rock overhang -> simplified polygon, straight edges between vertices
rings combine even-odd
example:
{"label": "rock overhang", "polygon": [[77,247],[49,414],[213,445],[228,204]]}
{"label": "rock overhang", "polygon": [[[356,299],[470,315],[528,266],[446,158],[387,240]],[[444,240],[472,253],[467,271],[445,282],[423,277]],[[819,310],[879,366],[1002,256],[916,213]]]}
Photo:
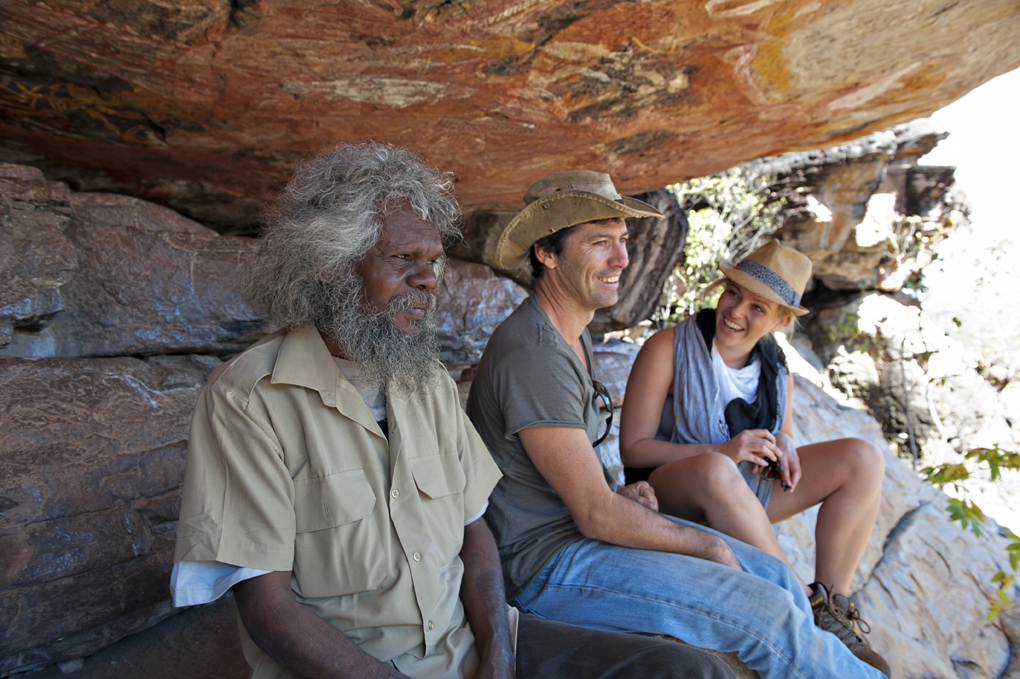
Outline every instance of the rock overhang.
{"label": "rock overhang", "polygon": [[483,3],[394,0],[291,3],[211,0],[133,3],[4,3],[0,43],[0,160],[32,164],[79,189],[118,191],[161,202],[222,230],[237,228],[283,185],[300,159],[337,142],[372,138],[410,147],[456,176],[458,195],[465,208],[515,210],[527,186],[545,174],[578,166],[608,171],[629,194],[654,189],[683,178],[714,173],[748,159],[789,151],[825,147],[930,113],[1020,62],[1020,5],[997,0],[857,0],[832,4],[808,0],[680,0]]}

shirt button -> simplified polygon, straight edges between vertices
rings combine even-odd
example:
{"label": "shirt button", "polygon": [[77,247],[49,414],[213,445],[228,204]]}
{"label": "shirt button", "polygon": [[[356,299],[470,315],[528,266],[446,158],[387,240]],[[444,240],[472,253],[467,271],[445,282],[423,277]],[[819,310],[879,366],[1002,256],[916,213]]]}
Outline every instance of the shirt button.
{"label": "shirt button", "polygon": [[414,552],[412,557],[415,562],[417,562],[421,560],[421,556],[419,552]]}
{"label": "shirt button", "polygon": [[429,631],[433,630],[434,625],[433,622],[434,621],[429,620],[427,626]]}
{"label": "shirt button", "polygon": [[391,489],[391,497],[395,499],[399,497],[399,492],[397,489],[393,489],[392,491]]}

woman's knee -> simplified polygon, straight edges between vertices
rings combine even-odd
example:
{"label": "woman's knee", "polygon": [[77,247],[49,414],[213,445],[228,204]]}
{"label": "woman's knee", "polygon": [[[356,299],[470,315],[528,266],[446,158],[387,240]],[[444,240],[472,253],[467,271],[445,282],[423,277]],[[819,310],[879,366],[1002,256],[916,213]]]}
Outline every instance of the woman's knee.
{"label": "woman's knee", "polygon": [[692,474],[693,485],[698,493],[708,497],[721,498],[731,501],[743,490],[750,491],[737,466],[732,459],[721,453],[711,452],[689,459],[690,469],[684,471]]}
{"label": "woman's knee", "polygon": [[876,446],[862,439],[854,438],[847,440],[847,446],[857,478],[867,478],[880,484],[885,472],[885,462],[883,453]]}

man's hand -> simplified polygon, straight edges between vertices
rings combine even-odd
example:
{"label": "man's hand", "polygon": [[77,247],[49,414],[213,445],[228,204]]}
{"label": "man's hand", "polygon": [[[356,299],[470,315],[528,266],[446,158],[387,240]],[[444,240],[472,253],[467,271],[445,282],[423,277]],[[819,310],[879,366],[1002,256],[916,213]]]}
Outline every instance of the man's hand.
{"label": "man's hand", "polygon": [[725,541],[716,536],[709,536],[714,538],[718,542],[713,543],[709,555],[702,558],[727,566],[736,570],[743,570],[733,551]]}
{"label": "man's hand", "polygon": [[637,502],[654,511],[658,511],[658,502],[654,490],[651,485],[644,481],[639,482],[622,486],[618,488],[616,492],[621,495]]}
{"label": "man's hand", "polygon": [[800,480],[802,476],[802,470],[797,450],[792,437],[783,432],[779,432],[776,436],[776,443],[782,454],[780,459],[782,464],[782,478],[786,486],[786,490],[793,491]]}

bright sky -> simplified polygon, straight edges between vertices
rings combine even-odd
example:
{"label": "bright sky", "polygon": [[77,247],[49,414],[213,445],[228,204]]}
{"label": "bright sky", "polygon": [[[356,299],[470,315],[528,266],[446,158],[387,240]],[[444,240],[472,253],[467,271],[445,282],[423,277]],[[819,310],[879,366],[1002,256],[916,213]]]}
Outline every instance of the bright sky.
{"label": "bright sky", "polygon": [[923,165],[955,165],[957,183],[967,194],[971,203],[975,235],[993,234],[999,238],[1010,238],[1020,246],[1020,234],[1016,233],[1018,209],[1016,199],[1020,177],[1016,165],[1020,150],[1020,68],[991,80],[950,105],[934,113],[930,118],[936,129],[950,132],[950,137],[939,143],[936,149],[921,159]]}
{"label": "bright sky", "polygon": [[[1020,178],[1016,165],[1020,149],[1020,74],[1020,68],[990,81],[930,117],[935,129],[949,132],[950,136],[920,160],[920,164],[956,166],[956,184],[967,194],[971,207],[972,229],[950,237],[939,249],[941,259],[925,270],[924,282],[928,287],[928,295],[921,300],[925,311],[948,332],[973,350],[982,351],[1008,366],[1020,367],[1020,269],[1016,259],[1020,254],[1020,206],[1016,200]],[[953,318],[963,322],[962,327],[956,329]]]}

